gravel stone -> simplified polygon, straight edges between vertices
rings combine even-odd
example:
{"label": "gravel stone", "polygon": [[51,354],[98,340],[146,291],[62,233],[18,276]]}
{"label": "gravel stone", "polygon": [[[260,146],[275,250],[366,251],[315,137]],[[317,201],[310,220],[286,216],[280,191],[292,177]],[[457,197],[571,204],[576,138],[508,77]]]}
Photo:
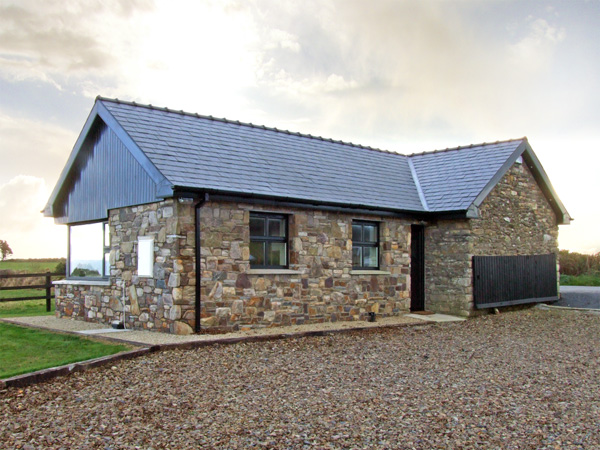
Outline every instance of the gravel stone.
{"label": "gravel stone", "polygon": [[600,316],[581,312],[531,309],[418,328],[373,329],[326,336],[160,352],[21,389],[11,388],[0,392],[0,447],[23,449],[214,449],[581,449],[600,448]]}

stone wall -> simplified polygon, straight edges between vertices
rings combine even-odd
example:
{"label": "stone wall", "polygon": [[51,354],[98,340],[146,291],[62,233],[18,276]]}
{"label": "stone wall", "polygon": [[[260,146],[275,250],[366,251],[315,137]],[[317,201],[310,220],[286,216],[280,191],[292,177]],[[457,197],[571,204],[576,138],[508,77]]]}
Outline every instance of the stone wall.
{"label": "stone wall", "polygon": [[[268,209],[289,216],[289,269],[281,271],[251,269],[249,261],[249,211],[264,209],[255,205],[209,202],[201,208],[201,256],[202,282],[201,325],[204,331],[225,331],[234,329],[345,320],[365,319],[368,313],[373,312],[380,316],[394,315],[409,309],[409,261],[410,222],[369,216],[355,216],[301,209]],[[166,200],[158,203],[120,209],[109,212],[111,272],[109,282],[86,283],[81,281],[57,286],[56,315],[108,324],[123,317],[122,299],[125,298],[126,327],[184,334],[192,332],[195,318],[195,253],[194,204]],[[380,220],[380,271],[352,272],[351,253],[351,219]],[[148,278],[137,276],[137,241],[139,236],[152,236],[154,240],[154,277]]]}
{"label": "stone wall", "polygon": [[[201,325],[204,331],[225,331],[234,329],[332,321],[364,319],[370,311],[384,317],[408,311],[410,306],[410,221],[406,220],[289,208],[265,208],[256,205],[208,201],[201,209]],[[111,255],[111,279],[103,285],[79,283],[59,285],[56,291],[56,314],[107,324],[123,316],[121,301],[124,297],[127,327],[183,334],[192,332],[195,319],[195,240],[194,203],[171,200],[110,211],[109,216]],[[473,255],[507,255],[557,252],[557,227],[554,213],[526,165],[515,164],[480,206],[480,219],[444,220],[432,221],[425,228],[426,308],[435,311],[464,315],[473,314],[471,259]],[[287,215],[289,224],[289,270],[263,270],[250,268],[249,239],[249,212],[262,210]],[[353,271],[351,259],[351,226],[353,218],[380,222],[380,271]],[[137,276],[137,241],[139,236],[152,236],[154,240],[154,276],[147,278]]]}
{"label": "stone wall", "polygon": [[[249,211],[265,210],[257,205],[209,202],[201,208],[201,241],[202,293],[201,322],[204,329],[246,328],[333,321],[364,319],[369,311],[384,316],[397,314],[409,309],[409,255],[410,223],[402,220],[343,214],[302,209],[288,209],[268,208],[267,211],[286,214],[289,222],[289,270],[271,270],[251,269],[249,261]],[[351,219],[362,219],[380,221],[380,272],[352,272],[351,251]]]}
{"label": "stone wall", "polygon": [[434,311],[464,315],[471,315],[475,312],[473,308],[472,283],[472,256],[501,256],[558,253],[557,239],[558,231],[556,215],[526,165],[515,163],[483,202],[480,208],[480,218],[467,220],[439,221],[433,222],[426,227],[426,308]]}
{"label": "stone wall", "polygon": [[469,220],[441,220],[429,223],[425,228],[425,308],[435,312],[468,316],[472,308],[472,296],[471,251],[473,238]]}
{"label": "stone wall", "polygon": [[[110,257],[111,270],[109,282],[91,284],[81,281],[71,284],[58,285],[56,291],[56,313],[58,317],[69,316],[90,321],[109,324],[113,320],[123,318],[122,302],[125,297],[125,315],[127,327],[185,334],[192,332],[195,316],[194,306],[195,296],[195,243],[194,208],[192,203],[180,203],[169,199],[162,202],[113,210],[109,214],[110,240]],[[154,238],[154,277],[138,277],[137,272],[137,241],[139,236],[150,236]]]}
{"label": "stone wall", "polygon": [[545,196],[536,182],[526,164],[515,163],[502,180],[496,186],[480,207],[480,218],[471,220],[471,229],[474,237],[472,251],[473,255],[481,256],[524,255],[558,253],[558,231],[557,218]]}

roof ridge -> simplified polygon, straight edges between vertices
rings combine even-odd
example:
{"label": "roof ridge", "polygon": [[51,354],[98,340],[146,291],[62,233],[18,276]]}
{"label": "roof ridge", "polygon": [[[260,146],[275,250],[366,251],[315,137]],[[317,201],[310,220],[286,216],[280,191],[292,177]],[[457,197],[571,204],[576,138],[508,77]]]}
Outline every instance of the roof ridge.
{"label": "roof ridge", "polygon": [[527,136],[522,136],[524,137],[502,140],[498,140],[494,142],[484,142],[477,144],[472,144],[442,149],[413,153],[406,155],[409,157],[424,155],[429,154],[442,153],[461,150],[469,148],[486,146],[495,145],[503,143],[523,141],[527,141]]}
{"label": "roof ridge", "polygon": [[259,125],[247,122],[241,122],[238,120],[233,120],[204,115],[197,113],[193,113],[180,110],[176,110],[165,107],[158,107],[151,104],[144,104],[133,101],[127,101],[116,98],[109,98],[98,95],[95,100],[104,101],[121,104],[178,114],[186,116],[204,119],[253,128],[272,131],[279,133],[318,140],[325,142],[336,143],[342,145],[383,153],[397,155],[401,157],[407,157],[407,155],[392,151],[378,148],[330,138],[326,138],[319,136],[286,130],[282,130],[275,127],[268,127],[264,125]]}
{"label": "roof ridge", "polygon": [[425,211],[430,211],[429,206],[424,193],[423,189],[413,162],[411,158],[407,158],[407,162],[416,187],[419,198],[423,207]]}

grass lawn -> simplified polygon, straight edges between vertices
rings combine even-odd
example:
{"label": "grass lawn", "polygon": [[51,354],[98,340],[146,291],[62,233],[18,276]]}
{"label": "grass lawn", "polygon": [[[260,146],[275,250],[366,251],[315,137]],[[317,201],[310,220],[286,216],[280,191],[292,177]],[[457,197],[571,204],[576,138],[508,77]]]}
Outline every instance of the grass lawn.
{"label": "grass lawn", "polygon": [[46,368],[58,366],[117,353],[131,348],[125,345],[111,344],[71,335],[55,333],[22,327],[10,324],[0,323],[0,378],[5,378]]}
{"label": "grass lawn", "polygon": [[[41,300],[33,300],[9,302],[0,302],[0,317],[16,317],[33,316],[50,315],[54,314],[54,310],[55,302],[53,297],[51,304],[51,311],[46,313],[46,303],[45,299]],[[20,291],[2,291],[0,297],[8,298],[25,296],[30,295],[40,295],[35,292],[35,290],[22,290]],[[44,291],[41,295],[45,294]]]}
{"label": "grass lawn", "polygon": [[[54,295],[51,302],[52,311],[46,313],[45,300],[32,300],[12,302],[0,302],[0,317],[14,317],[25,316],[48,315],[53,314],[54,308]],[[5,261],[0,261],[0,270],[12,270],[21,273],[44,273],[48,271],[55,274],[57,264],[63,260],[55,258],[56,259],[28,259],[24,260],[12,259]],[[0,299],[34,296],[41,296],[45,295],[45,289],[24,289],[20,290],[10,290],[0,291]],[[34,284],[44,284],[43,280],[36,281],[31,279],[21,278],[18,284],[26,284],[31,282]]]}

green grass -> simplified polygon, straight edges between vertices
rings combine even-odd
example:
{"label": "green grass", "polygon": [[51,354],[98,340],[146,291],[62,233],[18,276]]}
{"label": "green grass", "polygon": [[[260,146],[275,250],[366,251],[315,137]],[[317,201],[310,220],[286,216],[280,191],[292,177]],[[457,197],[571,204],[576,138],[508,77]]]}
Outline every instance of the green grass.
{"label": "green grass", "polygon": [[600,274],[585,274],[577,276],[565,275],[560,275],[560,284],[564,286],[600,286]]}
{"label": "green grass", "polygon": [[[4,302],[0,303],[0,318],[5,317],[14,317],[35,316],[50,315],[54,314],[54,309],[55,304],[54,297],[51,301],[51,312],[46,312],[46,300],[33,300],[9,302]],[[8,293],[17,292],[21,292],[20,296],[24,296],[29,294],[23,294],[24,292],[35,291],[33,290],[22,290],[20,291],[2,291],[2,296]],[[14,295],[13,298],[17,296],[18,295]],[[11,298],[7,296],[6,298]]]}
{"label": "green grass", "polygon": [[[46,259],[12,259],[4,261],[0,261],[0,270],[11,270],[20,273],[43,273],[49,271],[52,273],[56,272],[56,267],[59,262],[64,262],[64,259],[56,258],[50,258]],[[53,314],[54,308],[54,296],[51,301],[52,311],[46,313],[45,300],[33,300],[10,302],[0,302],[0,317],[14,317],[25,316],[48,315]],[[20,290],[10,290],[0,291],[0,299],[33,296],[40,296],[45,295],[45,289],[24,289]],[[35,281],[26,277],[17,279],[18,284],[26,284]],[[39,280],[33,284],[43,284],[44,280]]]}
{"label": "green grass", "polygon": [[54,272],[57,265],[62,259],[22,260],[16,260],[12,260],[0,261],[0,270],[7,270],[22,271],[30,273],[40,273],[48,271]]}
{"label": "green grass", "polygon": [[59,366],[113,354],[130,349],[127,345],[110,344],[96,340],[87,339],[71,335],[55,333],[0,323],[0,378],[5,378],[42,369]]}

